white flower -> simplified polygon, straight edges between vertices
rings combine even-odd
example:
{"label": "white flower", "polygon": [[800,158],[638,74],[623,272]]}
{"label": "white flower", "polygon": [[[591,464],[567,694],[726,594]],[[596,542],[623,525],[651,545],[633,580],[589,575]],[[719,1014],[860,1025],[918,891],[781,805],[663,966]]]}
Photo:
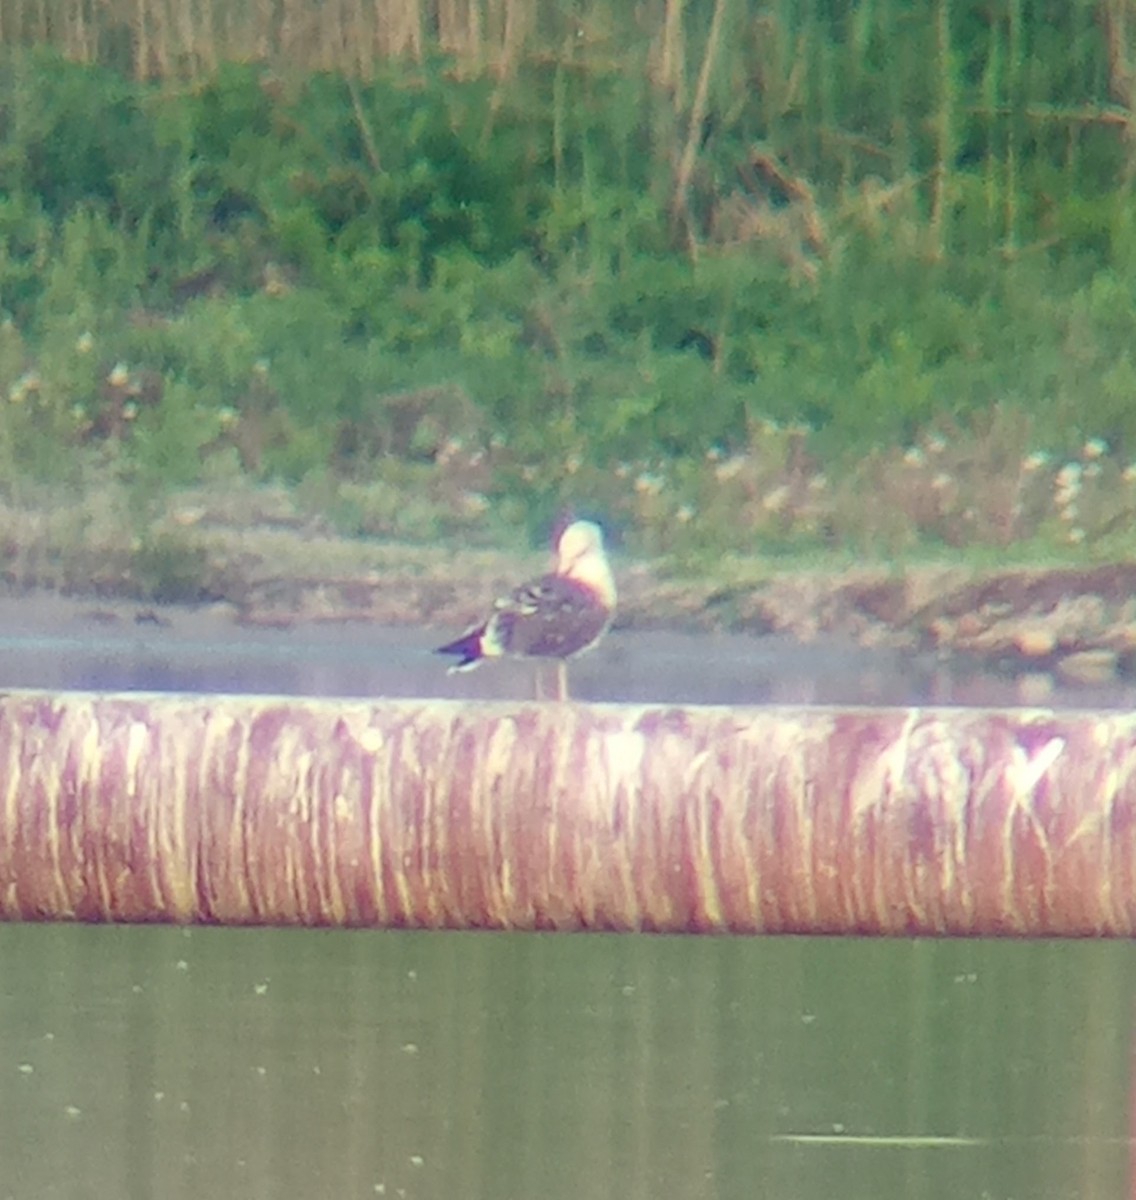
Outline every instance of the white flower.
{"label": "white flower", "polygon": [[718,463],[714,470],[715,479],[719,482],[726,482],[734,478],[741,473],[746,464],[746,458],[741,455],[734,455],[729,458]]}
{"label": "white flower", "polygon": [[635,490],[641,494],[654,495],[661,494],[665,481],[661,475],[649,472],[643,472],[636,479],[634,484]]}
{"label": "white flower", "polygon": [[1100,459],[1108,450],[1108,444],[1101,438],[1094,437],[1087,440],[1082,449],[1082,454],[1084,458],[1091,460]]}
{"label": "white flower", "polygon": [[1055,480],[1055,485],[1058,490],[1068,490],[1075,493],[1079,488],[1083,469],[1080,463],[1068,462],[1058,471]]}
{"label": "white flower", "polygon": [[463,447],[462,440],[458,437],[452,436],[447,438],[438,450],[435,457],[436,464],[443,466],[459,454]]}
{"label": "white flower", "polygon": [[786,485],[781,485],[769,492],[762,500],[762,506],[767,512],[774,513],[780,512],[785,508],[790,496],[790,488]]}
{"label": "white flower", "polygon": [[41,380],[37,371],[29,370],[22,375],[9,387],[9,402],[18,404],[23,402],[31,392],[38,391],[41,385]]}

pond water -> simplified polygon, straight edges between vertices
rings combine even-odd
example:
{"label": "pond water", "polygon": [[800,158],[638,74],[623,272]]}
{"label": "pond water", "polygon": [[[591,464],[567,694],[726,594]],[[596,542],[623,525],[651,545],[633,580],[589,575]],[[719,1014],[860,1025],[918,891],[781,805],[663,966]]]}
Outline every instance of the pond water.
{"label": "pond water", "polygon": [[[769,939],[77,927],[0,925],[0,1200],[412,1197],[554,1200],[559,1197],[942,1198],[1057,1200],[1128,1197],[1136,956],[1128,943]],[[246,631],[182,613],[168,627],[59,611],[46,602],[0,622],[0,670],[9,686],[367,695],[528,696],[533,676],[527,664],[498,664],[464,677],[447,677],[429,651],[439,631],[378,631],[357,627]],[[1019,680],[920,657],[763,639],[620,633],[573,672],[575,695],[589,699],[682,702],[1013,703]],[[1093,691],[1048,689],[1048,704],[1132,705],[1131,685],[1115,682]]]}
{"label": "pond water", "polygon": [[0,1198],[38,1200],[56,1197],[516,1197],[753,1197],[786,1198],[977,1197],[1067,1200],[1127,1195],[1134,957],[1124,944],[769,939],[0,926]]}
{"label": "pond water", "polygon": [[[0,678],[5,686],[149,691],[248,692],[335,696],[531,699],[535,668],[528,662],[494,662],[471,672],[451,675],[432,649],[460,631],[449,629],[389,628],[360,623],[308,623],[289,628],[240,627],[225,613],[170,608],[158,614],[124,605],[99,608],[47,596],[17,601],[0,599]],[[840,639],[822,638],[803,644],[787,636],[616,630],[593,653],[570,665],[573,698],[592,701],[751,704],[938,704],[1132,708],[1136,703],[1136,679],[1122,678],[1075,686],[1044,673],[1022,674],[959,658],[943,661],[935,653],[861,648]]]}

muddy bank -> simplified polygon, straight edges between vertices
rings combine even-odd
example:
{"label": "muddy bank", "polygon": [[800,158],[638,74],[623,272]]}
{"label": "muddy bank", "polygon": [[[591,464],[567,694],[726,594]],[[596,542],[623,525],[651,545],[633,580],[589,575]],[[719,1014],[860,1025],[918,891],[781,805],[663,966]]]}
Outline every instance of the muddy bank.
{"label": "muddy bank", "polygon": [[[637,562],[614,556],[620,594],[619,629],[787,635],[804,644],[831,637],[864,648],[931,652],[1029,672],[1053,672],[1071,682],[1092,682],[1132,673],[1136,663],[1136,563],[985,570],[937,564],[867,565],[854,568],[778,571],[760,559],[730,565],[729,571],[676,575],[663,563]],[[298,622],[364,622],[461,627],[517,581],[545,568],[543,557],[387,547],[385,561],[341,574],[305,570],[301,547],[268,556],[242,555],[240,572],[226,571],[234,620],[245,625],[288,625]]]}
{"label": "muddy bank", "polygon": [[[1092,568],[1015,569],[978,575],[964,569],[921,566],[782,573],[764,580],[723,585],[712,579],[669,579],[651,564],[617,564],[621,628],[789,635],[806,644],[824,636],[840,637],[864,648],[929,650],[1034,670],[1055,670],[1070,677],[1107,676],[1132,669],[1136,661],[1136,563]],[[464,569],[460,559],[449,559],[433,572],[339,578],[287,576],[247,580],[234,604],[234,620],[248,625],[287,625],[304,621],[461,626],[538,564],[516,560],[488,569]]]}
{"label": "muddy bank", "polygon": [[[1004,669],[1053,674],[1070,682],[1092,682],[1131,676],[1136,666],[1136,563],[990,569],[924,564],[867,564],[848,569],[779,570],[759,558],[712,567],[707,574],[677,573],[665,563],[638,562],[616,554],[613,558],[621,595],[618,628],[786,636],[806,645],[830,638],[851,646],[970,660]],[[250,629],[362,623],[378,626],[460,628],[517,581],[545,568],[544,556],[438,546],[412,546],[336,537],[320,525],[194,528],[190,601],[211,613],[211,621]],[[127,548],[108,544],[73,553],[9,544],[4,574],[10,600],[47,593],[65,597],[91,621],[162,623],[164,591],[142,572]]]}

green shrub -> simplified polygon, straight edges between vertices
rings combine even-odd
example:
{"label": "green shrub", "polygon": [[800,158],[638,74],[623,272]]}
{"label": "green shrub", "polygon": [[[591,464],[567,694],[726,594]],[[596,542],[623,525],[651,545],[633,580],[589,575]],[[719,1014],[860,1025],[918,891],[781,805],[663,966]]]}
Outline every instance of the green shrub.
{"label": "green shrub", "polygon": [[[1005,497],[991,492],[988,517],[969,516],[929,477],[893,473],[909,447],[946,428],[989,467],[995,429],[1028,412],[1032,447],[1076,456],[1088,438],[1105,438],[1118,473],[1136,452],[1136,219],[1131,202],[1131,147],[1115,121],[1089,119],[1110,103],[1108,48],[1088,6],[1021,15],[1021,28],[952,9],[951,50],[943,54],[933,6],[735,6],[697,126],[689,101],[697,74],[663,80],[659,49],[627,11],[600,4],[585,24],[493,76],[432,56],[412,68],[385,63],[367,80],[232,62],[191,83],[142,84],[106,66],[81,66],[44,51],[7,50],[0,72],[0,486],[28,479],[75,483],[93,456],[133,492],[144,522],[158,520],[161,496],[235,464],[252,480],[297,483],[332,509],[340,526],[364,535],[424,539],[502,521],[542,535],[564,507],[612,514],[643,546],[689,559],[707,545],[907,544],[1003,537]],[[707,44],[708,12],[687,5],[683,25],[692,67]],[[156,547],[147,578],[174,576],[185,549]],[[1040,502],[1014,528],[1033,537],[1051,516]],[[565,16],[550,11],[529,33],[540,39]],[[896,502],[895,479],[914,490],[909,512]],[[833,478],[807,494],[807,469]],[[858,491],[871,518],[849,511]]]}

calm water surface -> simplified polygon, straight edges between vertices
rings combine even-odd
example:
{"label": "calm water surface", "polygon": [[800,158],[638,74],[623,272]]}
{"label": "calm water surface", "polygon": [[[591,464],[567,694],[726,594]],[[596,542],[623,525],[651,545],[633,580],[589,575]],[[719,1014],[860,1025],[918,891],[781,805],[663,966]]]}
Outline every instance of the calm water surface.
{"label": "calm water surface", "polygon": [[135,1197],[663,1197],[878,1198],[885,1197],[1066,1198],[1127,1196],[1130,1058],[1136,961],[1126,944],[930,942],[416,933],[367,933],[0,926],[0,1197]]}
{"label": "calm water surface", "polygon": [[[1128,1197],[1136,954],[1128,944],[878,941],[0,926],[0,1200],[414,1197],[555,1200],[560,1197],[665,1198],[1080,1200]],[[8,686],[258,691],[334,695],[527,696],[532,677],[523,663],[448,679],[428,652],[438,633],[347,628],[247,632],[184,613],[168,627],[79,619],[44,602],[0,613],[0,670]],[[917,658],[763,639],[615,633],[608,654],[584,660],[573,674],[575,694],[585,699],[739,703],[1013,703],[1019,682]],[[1039,683],[1046,703],[1131,707],[1136,695],[1130,682],[1075,692]]]}
{"label": "calm water surface", "polygon": [[[151,691],[221,691],[340,696],[530,699],[533,694],[533,668],[528,662],[499,662],[471,672],[451,676],[431,649],[458,632],[454,629],[383,628],[361,623],[303,624],[283,629],[240,627],[227,614],[171,608],[159,614],[166,624],[153,624],[149,611],[123,605],[101,609],[45,596],[17,600],[0,598],[0,678],[4,686]],[[1128,677],[1078,687],[1045,674],[1020,675],[960,659],[944,661],[931,652],[864,649],[837,639],[823,637],[804,645],[785,635],[755,636],[616,629],[596,652],[571,665],[572,696],[591,701],[742,704],[887,704],[1038,705],[1133,708],[1136,704],[1136,679]]]}

